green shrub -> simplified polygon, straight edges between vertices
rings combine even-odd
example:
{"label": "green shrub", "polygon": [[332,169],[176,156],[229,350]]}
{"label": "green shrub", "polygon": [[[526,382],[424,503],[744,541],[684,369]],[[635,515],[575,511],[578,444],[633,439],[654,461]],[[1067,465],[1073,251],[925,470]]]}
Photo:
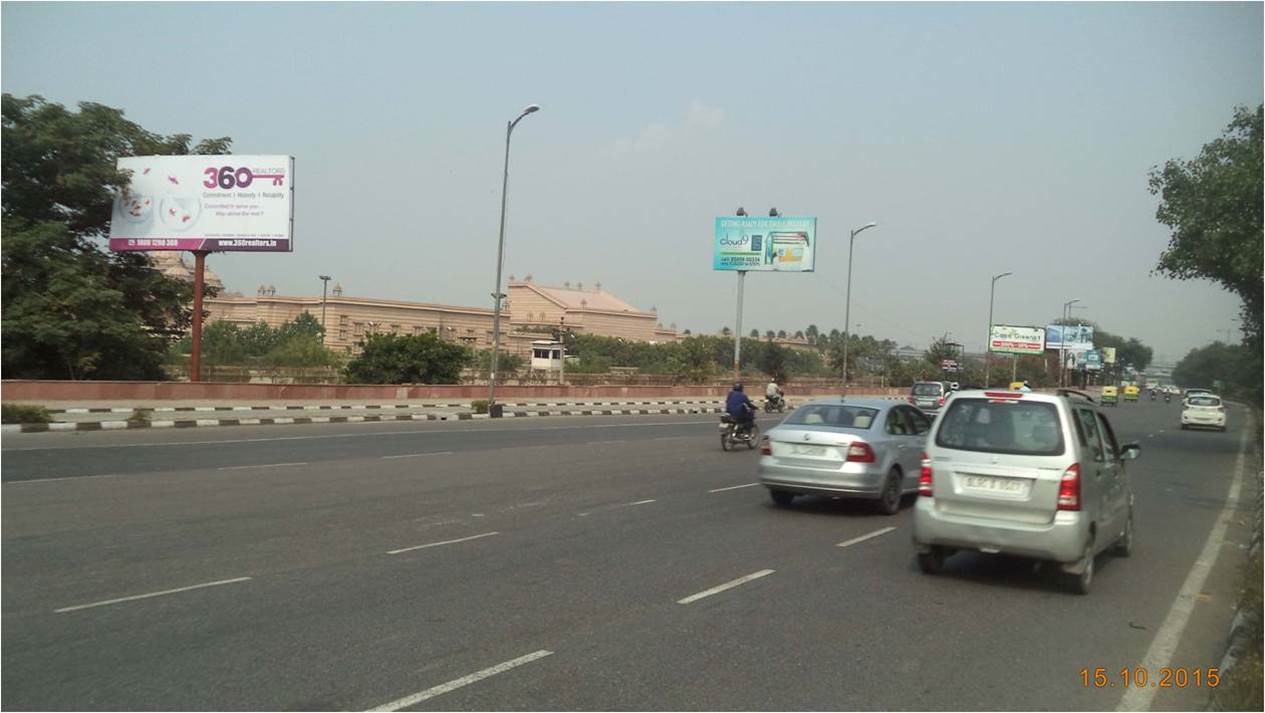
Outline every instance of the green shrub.
{"label": "green shrub", "polygon": [[473,409],[476,414],[483,414],[488,413],[488,400],[474,400],[471,404]]}
{"label": "green shrub", "polygon": [[38,405],[5,403],[0,408],[0,420],[5,424],[45,424],[51,422],[51,416],[46,408]]}
{"label": "green shrub", "polygon": [[149,424],[151,419],[151,410],[138,408],[131,413],[127,419],[128,424]]}

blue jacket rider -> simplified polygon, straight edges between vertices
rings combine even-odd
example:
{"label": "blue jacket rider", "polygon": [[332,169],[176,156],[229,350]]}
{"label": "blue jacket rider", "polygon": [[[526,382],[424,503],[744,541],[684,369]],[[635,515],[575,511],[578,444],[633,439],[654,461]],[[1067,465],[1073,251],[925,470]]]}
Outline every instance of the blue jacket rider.
{"label": "blue jacket rider", "polygon": [[743,391],[743,383],[734,383],[733,390],[727,395],[726,406],[726,412],[737,422],[745,427],[754,423],[754,415],[756,407]]}

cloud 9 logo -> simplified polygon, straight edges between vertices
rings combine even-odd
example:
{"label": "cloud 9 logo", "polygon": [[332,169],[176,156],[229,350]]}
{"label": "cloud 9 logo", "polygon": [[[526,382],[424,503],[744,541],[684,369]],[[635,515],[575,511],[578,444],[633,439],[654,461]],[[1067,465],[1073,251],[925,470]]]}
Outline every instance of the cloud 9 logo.
{"label": "cloud 9 logo", "polygon": [[718,240],[719,244],[723,246],[745,246],[748,242],[748,238],[744,236],[735,240],[730,238],[725,237]]}

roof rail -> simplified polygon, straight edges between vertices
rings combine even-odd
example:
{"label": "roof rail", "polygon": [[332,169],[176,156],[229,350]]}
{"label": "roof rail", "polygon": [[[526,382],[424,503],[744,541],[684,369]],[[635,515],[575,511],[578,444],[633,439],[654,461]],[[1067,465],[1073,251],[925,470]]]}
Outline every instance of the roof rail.
{"label": "roof rail", "polygon": [[1055,391],[1058,396],[1073,396],[1083,398],[1091,403],[1095,403],[1093,397],[1087,392],[1075,389],[1059,388]]}

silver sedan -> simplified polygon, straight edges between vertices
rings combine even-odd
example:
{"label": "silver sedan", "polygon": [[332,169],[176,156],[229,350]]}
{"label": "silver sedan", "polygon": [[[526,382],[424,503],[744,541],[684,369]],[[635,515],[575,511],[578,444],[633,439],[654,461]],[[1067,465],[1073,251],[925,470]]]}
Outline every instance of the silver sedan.
{"label": "silver sedan", "polygon": [[834,397],[814,400],[799,407],[779,425],[769,430],[761,441],[760,482],[768,488],[775,503],[788,507],[796,496],[812,494],[874,500],[884,514],[894,514],[899,511],[903,495],[916,493],[924,446],[931,421],[929,417],[902,401],[878,399]]}

